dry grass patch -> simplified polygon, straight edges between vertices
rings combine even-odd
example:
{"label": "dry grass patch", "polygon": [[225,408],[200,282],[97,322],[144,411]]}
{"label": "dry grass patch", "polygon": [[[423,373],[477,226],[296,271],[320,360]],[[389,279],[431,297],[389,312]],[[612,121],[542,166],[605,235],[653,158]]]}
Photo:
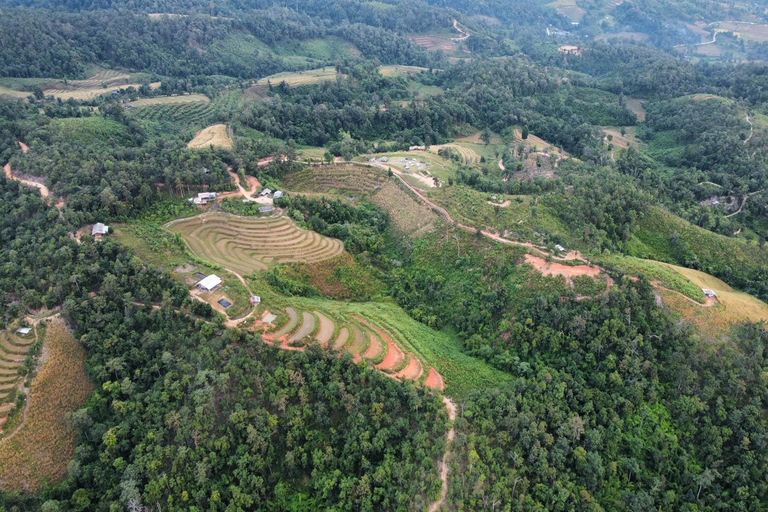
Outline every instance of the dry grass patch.
{"label": "dry grass patch", "polygon": [[747,41],[762,42],[768,42],[768,24],[754,24],[743,22],[731,22],[729,23],[721,23],[716,31],[721,32],[725,31],[732,32],[738,37]]}
{"label": "dry grass patch", "polygon": [[[291,87],[301,85],[314,84],[329,80],[335,80],[337,76],[336,68],[331,66],[322,68],[297,72],[284,72],[272,75],[258,80],[255,85],[259,86],[263,86],[270,83],[274,86],[284,82]],[[347,75],[341,75],[343,78]]]}
{"label": "dry grass patch", "polygon": [[106,87],[81,88],[77,89],[48,89],[44,91],[46,96],[51,95],[58,99],[65,100],[69,99],[80,100],[89,100],[114,91],[131,87],[138,89],[142,84],[132,84],[118,85]]}
{"label": "dry grass patch", "polygon": [[644,107],[644,100],[635,98],[626,98],[626,105],[628,109],[635,113],[639,122],[644,122],[646,118],[646,111]]}
{"label": "dry grass patch", "polygon": [[414,199],[396,183],[389,180],[371,199],[374,204],[389,212],[392,224],[398,232],[414,237],[430,232],[434,229],[434,223],[438,218],[436,214],[422,202]]}
{"label": "dry grass patch", "polygon": [[188,143],[187,147],[197,149],[211,146],[231,149],[233,146],[233,140],[230,138],[228,128],[225,124],[215,124],[204,129],[198,132],[194,138]]}
{"label": "dry grass patch", "polygon": [[6,87],[0,86],[0,95],[14,97],[12,98],[25,99],[32,94],[28,92],[19,91],[11,89]]}
{"label": "dry grass patch", "polygon": [[33,492],[41,488],[43,484],[55,482],[64,476],[68,462],[72,459],[75,443],[75,433],[66,419],[68,413],[76,411],[91,393],[93,388],[86,375],[84,350],[67,330],[62,321],[58,320],[49,325],[45,338],[44,347],[45,363],[31,384],[30,405],[27,421],[15,434],[0,442],[0,488],[7,490],[23,490]]}
{"label": "dry grass patch", "polygon": [[429,69],[424,67],[412,66],[388,65],[386,66],[380,66],[379,71],[382,76],[389,77],[393,77],[402,74],[409,75],[407,76],[415,75],[423,71],[427,71]]}
{"label": "dry grass patch", "polygon": [[701,334],[713,338],[728,331],[734,325],[745,321],[753,322],[768,321],[768,305],[752,296],[735,290],[724,282],[708,274],[699,271],[664,263],[659,263],[679,273],[701,288],[708,288],[714,290],[717,295],[718,304],[712,307],[705,308],[695,304],[675,294],[663,293],[664,300],[668,307],[682,316],[696,327]]}

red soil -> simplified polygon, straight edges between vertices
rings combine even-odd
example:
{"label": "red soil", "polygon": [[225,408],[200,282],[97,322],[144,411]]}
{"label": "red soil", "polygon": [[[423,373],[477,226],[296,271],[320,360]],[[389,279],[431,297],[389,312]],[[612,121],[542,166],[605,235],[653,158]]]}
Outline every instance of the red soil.
{"label": "red soil", "polygon": [[405,379],[414,381],[419,379],[423,373],[423,367],[421,363],[417,357],[413,354],[409,353],[410,358],[408,363],[404,369],[394,375],[397,378]]}
{"label": "red soil", "polygon": [[442,376],[432,367],[430,367],[428,373],[425,383],[426,388],[435,389],[440,391],[444,391],[444,384]]}
{"label": "red soil", "polygon": [[585,265],[569,266],[552,262],[548,262],[542,258],[534,256],[530,254],[526,254],[525,258],[525,262],[531,265],[542,274],[546,276],[552,276],[557,275],[566,277],[569,280],[574,277],[584,275],[592,277],[597,277],[601,272],[600,268]]}

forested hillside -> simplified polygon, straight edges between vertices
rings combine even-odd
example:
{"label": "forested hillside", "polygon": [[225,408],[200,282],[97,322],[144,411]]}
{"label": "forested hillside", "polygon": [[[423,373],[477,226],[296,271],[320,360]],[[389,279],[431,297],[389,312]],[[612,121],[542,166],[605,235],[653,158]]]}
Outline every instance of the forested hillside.
{"label": "forested hillside", "polygon": [[[0,0],[0,199],[0,443],[32,439],[42,410],[75,449],[48,474],[65,475],[51,482],[35,467],[0,467],[19,481],[0,481],[0,511],[224,510],[305,511],[516,511],[765,510],[768,497],[765,481],[768,392],[763,369],[768,317],[768,110],[765,105],[768,20],[762,7],[742,2],[453,1],[199,0]],[[49,325],[55,321],[72,331],[88,400],[66,411],[35,376],[51,372]]]}

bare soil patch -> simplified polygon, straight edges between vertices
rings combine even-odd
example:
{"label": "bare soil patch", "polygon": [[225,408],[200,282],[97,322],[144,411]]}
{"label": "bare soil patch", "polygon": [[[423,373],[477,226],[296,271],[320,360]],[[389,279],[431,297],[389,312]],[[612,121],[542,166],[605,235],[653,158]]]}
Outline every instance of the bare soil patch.
{"label": "bare soil patch", "polygon": [[429,367],[428,374],[424,385],[428,388],[437,390],[442,391],[444,390],[444,382],[442,377],[433,367]]}
{"label": "bare soil patch", "polygon": [[532,265],[537,271],[546,276],[562,276],[570,281],[573,277],[585,275],[593,278],[599,276],[601,272],[601,268],[584,265],[571,266],[553,262],[548,262],[542,258],[530,254],[526,254],[525,259],[525,263]]}

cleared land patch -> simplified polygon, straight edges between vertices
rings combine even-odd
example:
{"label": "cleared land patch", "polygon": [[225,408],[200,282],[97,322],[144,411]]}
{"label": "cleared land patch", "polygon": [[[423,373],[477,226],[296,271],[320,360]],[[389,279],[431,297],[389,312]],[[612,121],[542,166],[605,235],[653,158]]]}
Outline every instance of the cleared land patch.
{"label": "cleared land patch", "polygon": [[344,247],[341,241],[325,237],[314,232],[301,229],[286,217],[262,218],[238,217],[224,214],[212,213],[173,222],[165,227],[173,232],[180,233],[194,254],[238,273],[245,274],[267,269],[270,265],[291,262],[316,262],[341,254]]}
{"label": "cleared land patch", "polygon": [[401,74],[404,74],[409,76],[417,74],[424,71],[428,71],[428,68],[413,66],[388,65],[386,66],[380,66],[379,71],[382,76],[390,77],[397,76]]}
{"label": "cleared land patch", "polygon": [[13,435],[0,442],[0,488],[7,490],[22,490],[33,492],[37,490],[46,482],[53,482],[64,476],[68,462],[73,458],[75,435],[66,418],[67,413],[76,411],[92,392],[92,385],[87,379],[84,350],[67,330],[62,321],[58,320],[49,325],[45,338],[47,358],[31,385],[29,414],[26,423]]}
{"label": "cleared land patch", "polygon": [[752,296],[735,290],[724,282],[708,274],[695,270],[664,263],[659,264],[682,275],[700,288],[707,288],[716,292],[719,304],[709,308],[702,308],[681,297],[675,297],[670,294],[664,295],[664,300],[670,308],[679,313],[687,320],[697,327],[702,334],[716,336],[725,332],[734,325],[741,322],[768,322],[768,305]]}
{"label": "cleared land patch", "polygon": [[212,146],[216,147],[233,148],[233,140],[229,137],[228,127],[224,124],[215,124],[204,129],[198,132],[194,138],[188,143],[187,147],[197,149]]}
{"label": "cleared land patch", "polygon": [[733,32],[738,37],[747,41],[764,42],[768,41],[768,24],[760,24],[744,22],[728,22],[719,24],[719,31],[726,31]]}
{"label": "cleared land patch", "polygon": [[263,86],[270,83],[274,86],[284,82],[290,87],[302,85],[314,84],[329,80],[335,80],[337,75],[335,67],[329,66],[328,67],[298,72],[284,72],[275,74],[258,80],[255,85],[258,86]]}
{"label": "cleared land patch", "polygon": [[396,183],[388,180],[382,187],[371,199],[374,204],[389,212],[391,221],[395,229],[401,233],[413,236],[417,236],[432,231],[438,217],[432,210],[421,202],[414,199]]}

